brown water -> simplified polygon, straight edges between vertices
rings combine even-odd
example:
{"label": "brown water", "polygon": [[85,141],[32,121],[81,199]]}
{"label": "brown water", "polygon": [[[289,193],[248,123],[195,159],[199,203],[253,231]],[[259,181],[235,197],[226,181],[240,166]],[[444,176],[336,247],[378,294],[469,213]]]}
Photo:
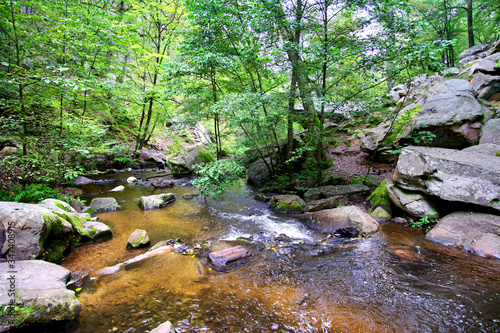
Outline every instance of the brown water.
{"label": "brown water", "polygon": [[[197,192],[192,186],[153,191],[153,187],[142,184],[116,183],[86,186],[85,191],[99,194],[87,197],[110,196],[123,201],[123,210],[99,214],[99,219],[111,227],[115,236],[107,242],[83,246],[72,250],[62,265],[73,271],[73,288],[78,288],[77,296],[82,304],[82,311],[77,320],[78,332],[145,332],[170,319],[180,332],[500,332],[500,260],[486,259],[426,241],[421,231],[391,223],[382,226],[382,231],[366,239],[344,240],[334,239],[322,240],[325,236],[308,230],[292,217],[275,215],[268,210],[266,204],[253,200],[253,192],[241,183],[214,199],[180,199],[183,195]],[[114,275],[96,276],[99,269],[121,263],[146,251],[125,249],[127,238],[136,228],[148,230],[152,244],[164,240],[180,238],[188,244],[208,242],[208,246],[195,256],[169,253],[123,267]],[[235,244],[246,246],[254,254],[249,260],[228,270],[217,270],[207,262],[206,254],[212,250]],[[178,200],[161,210],[143,211],[137,206],[139,196],[173,191]],[[122,193],[98,193],[123,184],[127,189]],[[280,243],[273,240],[280,234],[285,234],[293,239],[293,243]],[[132,174],[123,173],[112,176],[124,180]],[[252,241],[235,241],[239,236],[252,237]]]}

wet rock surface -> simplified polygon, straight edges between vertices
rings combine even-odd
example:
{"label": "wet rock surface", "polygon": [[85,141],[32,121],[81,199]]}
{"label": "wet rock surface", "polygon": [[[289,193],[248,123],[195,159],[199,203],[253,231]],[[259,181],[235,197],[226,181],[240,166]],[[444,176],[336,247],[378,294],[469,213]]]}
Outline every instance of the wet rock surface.
{"label": "wet rock surface", "polygon": [[467,212],[456,212],[442,218],[438,223],[426,236],[427,239],[446,245],[457,246],[462,246],[467,250],[482,256],[500,258],[500,216]]}

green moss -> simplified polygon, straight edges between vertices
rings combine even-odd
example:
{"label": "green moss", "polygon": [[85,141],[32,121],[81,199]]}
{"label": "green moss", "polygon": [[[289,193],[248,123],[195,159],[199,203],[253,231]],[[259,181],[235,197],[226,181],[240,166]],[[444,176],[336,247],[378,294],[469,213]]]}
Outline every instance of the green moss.
{"label": "green moss", "polygon": [[385,179],[373,192],[367,199],[367,201],[371,202],[372,204],[371,210],[379,206],[389,206],[391,202],[390,201],[387,188],[387,179]]}
{"label": "green moss", "polygon": [[500,152],[499,152],[495,154],[495,156],[500,157]]}
{"label": "green moss", "polygon": [[69,214],[60,213],[54,212],[55,215],[69,222],[73,227],[73,229],[77,231],[80,236],[86,236],[90,238],[90,239],[94,239],[93,238],[88,231],[84,228],[82,224],[82,220],[77,216]]}
{"label": "green moss", "polygon": [[211,153],[203,150],[200,150],[198,153],[200,158],[203,163],[206,163],[215,162],[216,160],[212,155]]}
{"label": "green moss", "polygon": [[54,205],[59,208],[67,212],[71,211],[70,210],[69,207],[64,206],[61,202],[54,201]]}
{"label": "green moss", "polygon": [[55,240],[50,243],[49,247],[45,250],[44,257],[45,260],[51,262],[57,262],[62,259],[64,258],[64,251],[67,249],[68,245],[69,245],[67,241],[59,240]]}
{"label": "green moss", "polygon": [[406,111],[401,115],[397,119],[394,123],[391,134],[385,138],[383,142],[389,145],[392,145],[396,141],[403,130],[415,117],[421,110],[423,106],[417,105],[411,109]]}
{"label": "green moss", "polygon": [[[13,324],[17,328],[22,328],[33,322],[34,318],[38,317],[38,313],[43,313],[47,308],[41,305],[36,305],[36,299],[32,305],[26,306],[22,304],[22,299],[16,304],[14,306],[15,316]],[[8,317],[9,306],[0,306],[0,320]]]}

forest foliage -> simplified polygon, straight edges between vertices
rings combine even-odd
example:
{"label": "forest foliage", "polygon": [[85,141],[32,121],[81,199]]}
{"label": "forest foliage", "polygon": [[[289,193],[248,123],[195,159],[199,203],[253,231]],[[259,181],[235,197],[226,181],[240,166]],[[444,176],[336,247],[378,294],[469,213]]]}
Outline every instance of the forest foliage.
{"label": "forest foliage", "polygon": [[7,173],[15,174],[21,184],[65,182],[92,169],[102,154],[108,153],[123,158],[147,146],[155,132],[174,122],[193,124],[202,121],[210,127],[213,153],[219,159],[251,149],[272,174],[294,171],[300,160],[313,181],[321,182],[323,169],[330,166],[324,145],[333,140],[324,124],[339,115],[339,111],[349,102],[370,101],[356,116],[357,121],[367,123],[380,106],[376,99],[391,87],[419,73],[437,71],[457,64],[460,52],[475,43],[482,43],[497,37],[499,30],[499,0],[482,0],[148,0],[0,1],[0,147],[16,142],[21,152],[2,159],[0,166]]}

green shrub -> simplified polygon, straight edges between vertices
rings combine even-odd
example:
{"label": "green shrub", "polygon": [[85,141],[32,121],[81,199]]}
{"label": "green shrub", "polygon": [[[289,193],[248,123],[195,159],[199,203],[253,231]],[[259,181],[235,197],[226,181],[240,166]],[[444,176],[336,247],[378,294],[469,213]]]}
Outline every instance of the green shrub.
{"label": "green shrub", "polygon": [[199,156],[202,162],[204,163],[208,163],[215,162],[216,160],[210,152],[202,150],[199,151]]}
{"label": "green shrub", "polygon": [[0,201],[12,201],[28,203],[38,203],[46,199],[50,198],[57,199],[63,201],[67,201],[67,197],[63,195],[56,190],[51,188],[45,184],[30,184],[24,189],[19,185],[14,186],[12,189],[13,196],[9,196],[9,193],[5,191],[0,191]]}
{"label": "green shrub", "polygon": [[202,196],[211,196],[220,193],[226,189],[228,185],[244,173],[244,169],[236,160],[230,159],[223,159],[215,162],[202,164],[197,166],[198,170],[197,173],[199,177],[193,180],[193,184],[199,191]]}

